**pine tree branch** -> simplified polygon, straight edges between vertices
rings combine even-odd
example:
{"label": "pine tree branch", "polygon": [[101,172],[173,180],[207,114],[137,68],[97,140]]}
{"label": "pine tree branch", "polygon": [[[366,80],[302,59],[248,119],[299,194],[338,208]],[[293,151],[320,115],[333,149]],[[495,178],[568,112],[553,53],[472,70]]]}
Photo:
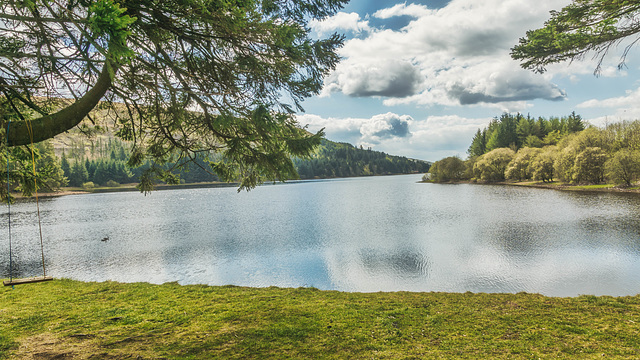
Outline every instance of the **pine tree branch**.
{"label": "pine tree branch", "polygon": [[[16,146],[39,142],[51,138],[72,128],[80,123],[98,103],[112,85],[113,78],[117,69],[107,60],[94,86],[83,96],[72,104],[55,113],[32,120],[27,123],[26,121],[14,122],[10,125],[8,136],[8,146]],[[30,137],[29,126],[33,129],[33,139]],[[8,123],[3,124],[5,130],[9,127]]]}

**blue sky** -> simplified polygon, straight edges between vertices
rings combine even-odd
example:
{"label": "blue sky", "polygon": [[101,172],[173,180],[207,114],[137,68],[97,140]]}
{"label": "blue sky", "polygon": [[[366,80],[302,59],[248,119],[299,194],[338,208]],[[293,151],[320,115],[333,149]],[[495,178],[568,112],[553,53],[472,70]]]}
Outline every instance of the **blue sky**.
{"label": "blue sky", "polygon": [[299,122],[314,131],[324,127],[328,139],[360,145],[393,154],[434,161],[453,154],[466,158],[466,151],[476,130],[485,127],[491,119],[505,112],[519,112],[538,117],[563,116],[575,111],[590,123],[597,126],[619,121],[640,119],[640,52],[634,48],[627,58],[626,67],[621,70],[617,67],[624,44],[605,58],[600,76],[594,76],[596,61],[590,57],[580,61],[553,65],[542,75],[521,69],[518,63],[510,58],[509,51],[528,30],[541,27],[549,17],[549,10],[559,10],[571,0],[428,0],[403,2],[352,0],[340,13],[323,21],[309,23],[317,37],[335,32],[346,35],[345,45],[339,52],[342,60],[333,73],[326,78],[323,93],[304,102],[305,113],[298,116]]}

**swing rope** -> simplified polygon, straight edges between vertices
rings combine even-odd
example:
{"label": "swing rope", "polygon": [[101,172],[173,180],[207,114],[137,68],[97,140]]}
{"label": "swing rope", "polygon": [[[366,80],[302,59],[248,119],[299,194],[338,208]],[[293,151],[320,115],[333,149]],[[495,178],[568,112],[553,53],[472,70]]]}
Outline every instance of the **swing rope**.
{"label": "swing rope", "polygon": [[34,180],[34,187],[35,193],[37,214],[38,222],[39,234],[41,249],[41,260],[43,272],[43,277],[46,277],[46,272],[44,252],[43,238],[40,212],[39,205],[38,191],[37,180],[36,165],[35,160],[33,138],[33,131],[31,121],[26,121],[27,128],[29,133],[31,145],[30,147],[32,159],[32,164]]}
{"label": "swing rope", "polygon": [[[10,272],[10,278],[9,282],[4,282],[4,285],[11,285],[23,283],[52,280],[51,277],[46,277],[46,271],[44,251],[43,237],[39,204],[36,167],[35,158],[33,139],[33,131],[30,120],[25,121],[31,141],[30,147],[32,162],[34,186],[38,223],[41,254],[41,259],[43,274],[41,278],[37,278],[13,281],[13,260],[12,247],[11,224],[11,212],[10,201],[7,201],[8,205],[8,218],[9,240]],[[10,191],[9,160],[9,151],[7,146],[6,152],[7,160],[7,197]],[[11,121],[9,120],[7,127],[7,145],[9,140],[9,130]]]}
{"label": "swing rope", "polygon": [[[7,166],[6,164],[7,178],[7,193],[8,215],[8,231],[9,243],[10,273],[10,282],[13,282],[13,262],[12,247],[11,224],[11,202],[9,198],[10,187],[9,164],[10,166],[9,155],[8,145],[6,149]],[[11,121],[9,120],[7,127],[7,145],[9,140],[9,133],[10,125]]]}

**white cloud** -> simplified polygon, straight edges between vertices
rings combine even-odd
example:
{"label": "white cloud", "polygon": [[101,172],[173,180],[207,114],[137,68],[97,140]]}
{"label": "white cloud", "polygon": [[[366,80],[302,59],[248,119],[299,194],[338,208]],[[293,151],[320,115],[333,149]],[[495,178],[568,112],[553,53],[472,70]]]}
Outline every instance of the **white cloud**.
{"label": "white cloud", "polygon": [[524,102],[536,99],[561,100],[566,97],[564,91],[552,83],[553,72],[544,76],[521,69],[509,56],[510,49],[527,30],[540,27],[549,16],[548,10],[562,8],[569,0],[542,0],[535,2],[528,0],[452,0],[446,7],[436,10],[430,10],[423,6],[400,4],[377,12],[373,15],[380,18],[409,15],[414,18],[407,26],[399,30],[371,30],[366,37],[348,40],[340,53],[344,59],[326,80],[325,96],[338,91],[350,96],[377,96],[388,97],[384,104],[409,104],[454,106],[459,105],[477,105],[502,108],[525,107]]}
{"label": "white cloud", "polygon": [[416,124],[414,132],[414,138],[416,143],[423,143],[422,147],[431,151],[440,150],[445,150],[464,153],[469,146],[474,135],[477,129],[486,127],[491,119],[487,118],[470,119],[454,115],[449,115],[445,116],[433,116],[429,117],[424,121]]}
{"label": "white cloud", "polygon": [[389,112],[390,113],[376,115],[370,118],[323,118],[319,116],[310,114],[304,114],[297,117],[299,122],[303,125],[308,125],[310,131],[317,131],[324,128],[327,138],[334,141],[347,142],[356,145],[365,144],[370,145],[394,138],[405,138],[412,137],[408,126],[413,120],[409,115],[399,115]]}
{"label": "white cloud", "polygon": [[328,96],[331,92],[340,91],[349,96],[356,97],[382,96],[389,97],[406,97],[414,94],[419,90],[424,78],[419,71],[414,65],[407,61],[391,59],[384,59],[380,61],[354,62],[345,62],[340,69],[332,73],[325,81],[325,86],[321,96]]}
{"label": "white cloud", "polygon": [[330,33],[341,30],[350,31],[357,33],[371,30],[367,20],[361,20],[360,15],[356,13],[352,13],[338,12],[337,14],[331,17],[321,20],[312,19],[309,23],[310,28],[322,36],[324,34]]}
{"label": "white cloud", "polygon": [[363,142],[372,143],[379,143],[385,139],[400,138],[406,138],[411,136],[409,129],[409,123],[413,121],[411,117],[407,115],[400,116],[390,112],[385,114],[381,114],[374,116],[368,121],[362,123],[360,130]]}
{"label": "white cloud", "polygon": [[382,9],[374,13],[373,16],[382,19],[388,19],[393,17],[402,16],[408,16],[418,18],[429,15],[431,15],[433,11],[428,9],[426,6],[413,4],[408,5],[405,3],[401,4],[397,4],[390,8]]}
{"label": "white cloud", "polygon": [[624,96],[608,98],[603,100],[593,99],[585,101],[577,105],[577,108],[582,109],[613,109],[613,113],[606,115],[587,119],[589,123],[598,126],[602,126],[607,124],[624,120],[635,120],[640,119],[640,87],[634,91],[627,91],[627,94]]}
{"label": "white cloud", "polygon": [[[618,69],[619,58],[612,49],[611,56],[605,57],[599,77],[608,78],[601,83],[593,79],[593,73],[599,59],[587,55],[584,60],[549,65],[543,75],[522,69],[509,55],[511,49],[528,30],[541,27],[549,17],[549,10],[565,7],[572,0],[485,0],[451,0],[445,7],[433,10],[421,5],[388,3],[389,8],[373,13],[367,22],[354,14],[345,14],[328,20],[317,30],[332,31],[341,29],[352,32],[339,54],[343,59],[326,79],[321,99],[306,108],[313,113],[335,112],[337,104],[354,117],[347,118],[304,115],[299,118],[302,124],[309,124],[311,131],[326,127],[327,139],[361,145],[393,154],[435,161],[447,156],[458,155],[463,158],[476,130],[487,126],[491,118],[503,112],[520,112],[543,116],[566,114],[575,108],[589,122],[598,126],[622,120],[640,119],[640,82],[634,82],[640,69],[637,65],[640,48],[635,48],[629,55],[628,68]],[[386,106],[393,107],[392,114],[379,105],[380,101]],[[620,97],[619,89],[633,89]],[[627,45],[622,44],[615,50],[619,52]],[[430,116],[415,116],[429,111]],[[379,115],[371,116],[373,108]]]}
{"label": "white cloud", "polygon": [[374,115],[370,118],[324,118],[316,115],[308,114],[298,116],[298,121],[304,125],[308,125],[310,131],[316,131],[325,127],[326,136],[329,140],[350,143],[356,146],[360,145],[393,154],[434,161],[446,156],[457,155],[466,158],[466,151],[477,129],[486,127],[491,119],[487,118],[466,118],[454,115],[448,116],[431,116],[426,119],[418,121],[407,115],[399,115],[392,113]]}
{"label": "white cloud", "polygon": [[619,108],[621,107],[626,108],[640,106],[640,88],[634,91],[627,91],[627,95],[625,96],[610,98],[602,100],[593,99],[585,101],[577,105],[578,108]]}
{"label": "white cloud", "polygon": [[[598,64],[598,59],[590,57],[580,60],[551,64],[546,67],[548,74],[551,74],[555,77],[565,77],[570,79],[574,83],[578,83],[581,75],[593,76],[596,75],[602,78],[618,78],[625,77],[629,75],[627,70],[618,68],[619,59],[614,56],[612,57],[607,57],[602,61],[600,72],[595,75],[595,71]],[[637,49],[633,49],[631,53],[636,54]]]}
{"label": "white cloud", "polygon": [[471,105],[481,103],[497,103],[537,99],[558,101],[566,98],[566,93],[553,84],[547,81],[542,77],[516,68],[508,62],[503,65],[497,64],[482,64],[473,66],[468,69],[462,69],[467,74],[456,79],[447,88],[449,98],[458,100],[461,105]]}

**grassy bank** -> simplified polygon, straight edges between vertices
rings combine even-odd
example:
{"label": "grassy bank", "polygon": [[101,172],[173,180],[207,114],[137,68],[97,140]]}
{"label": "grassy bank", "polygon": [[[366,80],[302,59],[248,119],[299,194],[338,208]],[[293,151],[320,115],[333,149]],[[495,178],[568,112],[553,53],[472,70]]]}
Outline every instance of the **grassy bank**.
{"label": "grassy bank", "polygon": [[[458,181],[454,182],[446,182],[443,184],[478,184],[482,185],[486,184],[491,185],[503,185],[518,186],[542,188],[549,189],[569,191],[603,192],[613,192],[640,193],[640,186],[633,186],[629,187],[612,184],[578,185],[565,183],[557,181],[550,182],[534,181],[513,181],[491,182],[486,183],[467,181]],[[431,183],[438,184],[438,182],[432,181],[424,181],[423,179],[422,183]]]}
{"label": "grassy bank", "polygon": [[51,282],[2,288],[0,295],[0,357],[11,359],[130,359],[291,358],[381,358],[569,358],[637,358],[640,354],[640,297],[603,297],[551,298],[533,294],[376,293],[369,294],[347,293],[309,289],[254,288],[165,285],[105,283],[88,283],[66,280],[55,280]]}
{"label": "grassy bank", "polygon": [[[76,187],[63,187],[54,192],[41,192],[37,195],[42,198],[45,197],[55,197],[59,196],[80,194],[97,193],[122,192],[141,192],[137,187],[137,183],[131,183],[129,184],[122,184],[116,187],[98,186],[90,188]],[[203,188],[238,187],[238,183],[214,182],[202,182],[200,183],[176,184],[175,185],[161,184],[156,185],[154,191],[180,189]],[[16,198],[20,199],[24,197],[19,193],[13,193],[12,195]],[[33,198],[36,196],[34,195],[29,198]]]}
{"label": "grassy bank", "polygon": [[557,190],[576,191],[601,192],[611,192],[640,193],[640,187],[636,186],[631,186],[631,187],[612,184],[600,184],[582,185],[570,184],[554,181],[554,182],[526,181],[520,182],[504,182],[499,184],[519,186],[523,186],[543,188],[553,189]]}

